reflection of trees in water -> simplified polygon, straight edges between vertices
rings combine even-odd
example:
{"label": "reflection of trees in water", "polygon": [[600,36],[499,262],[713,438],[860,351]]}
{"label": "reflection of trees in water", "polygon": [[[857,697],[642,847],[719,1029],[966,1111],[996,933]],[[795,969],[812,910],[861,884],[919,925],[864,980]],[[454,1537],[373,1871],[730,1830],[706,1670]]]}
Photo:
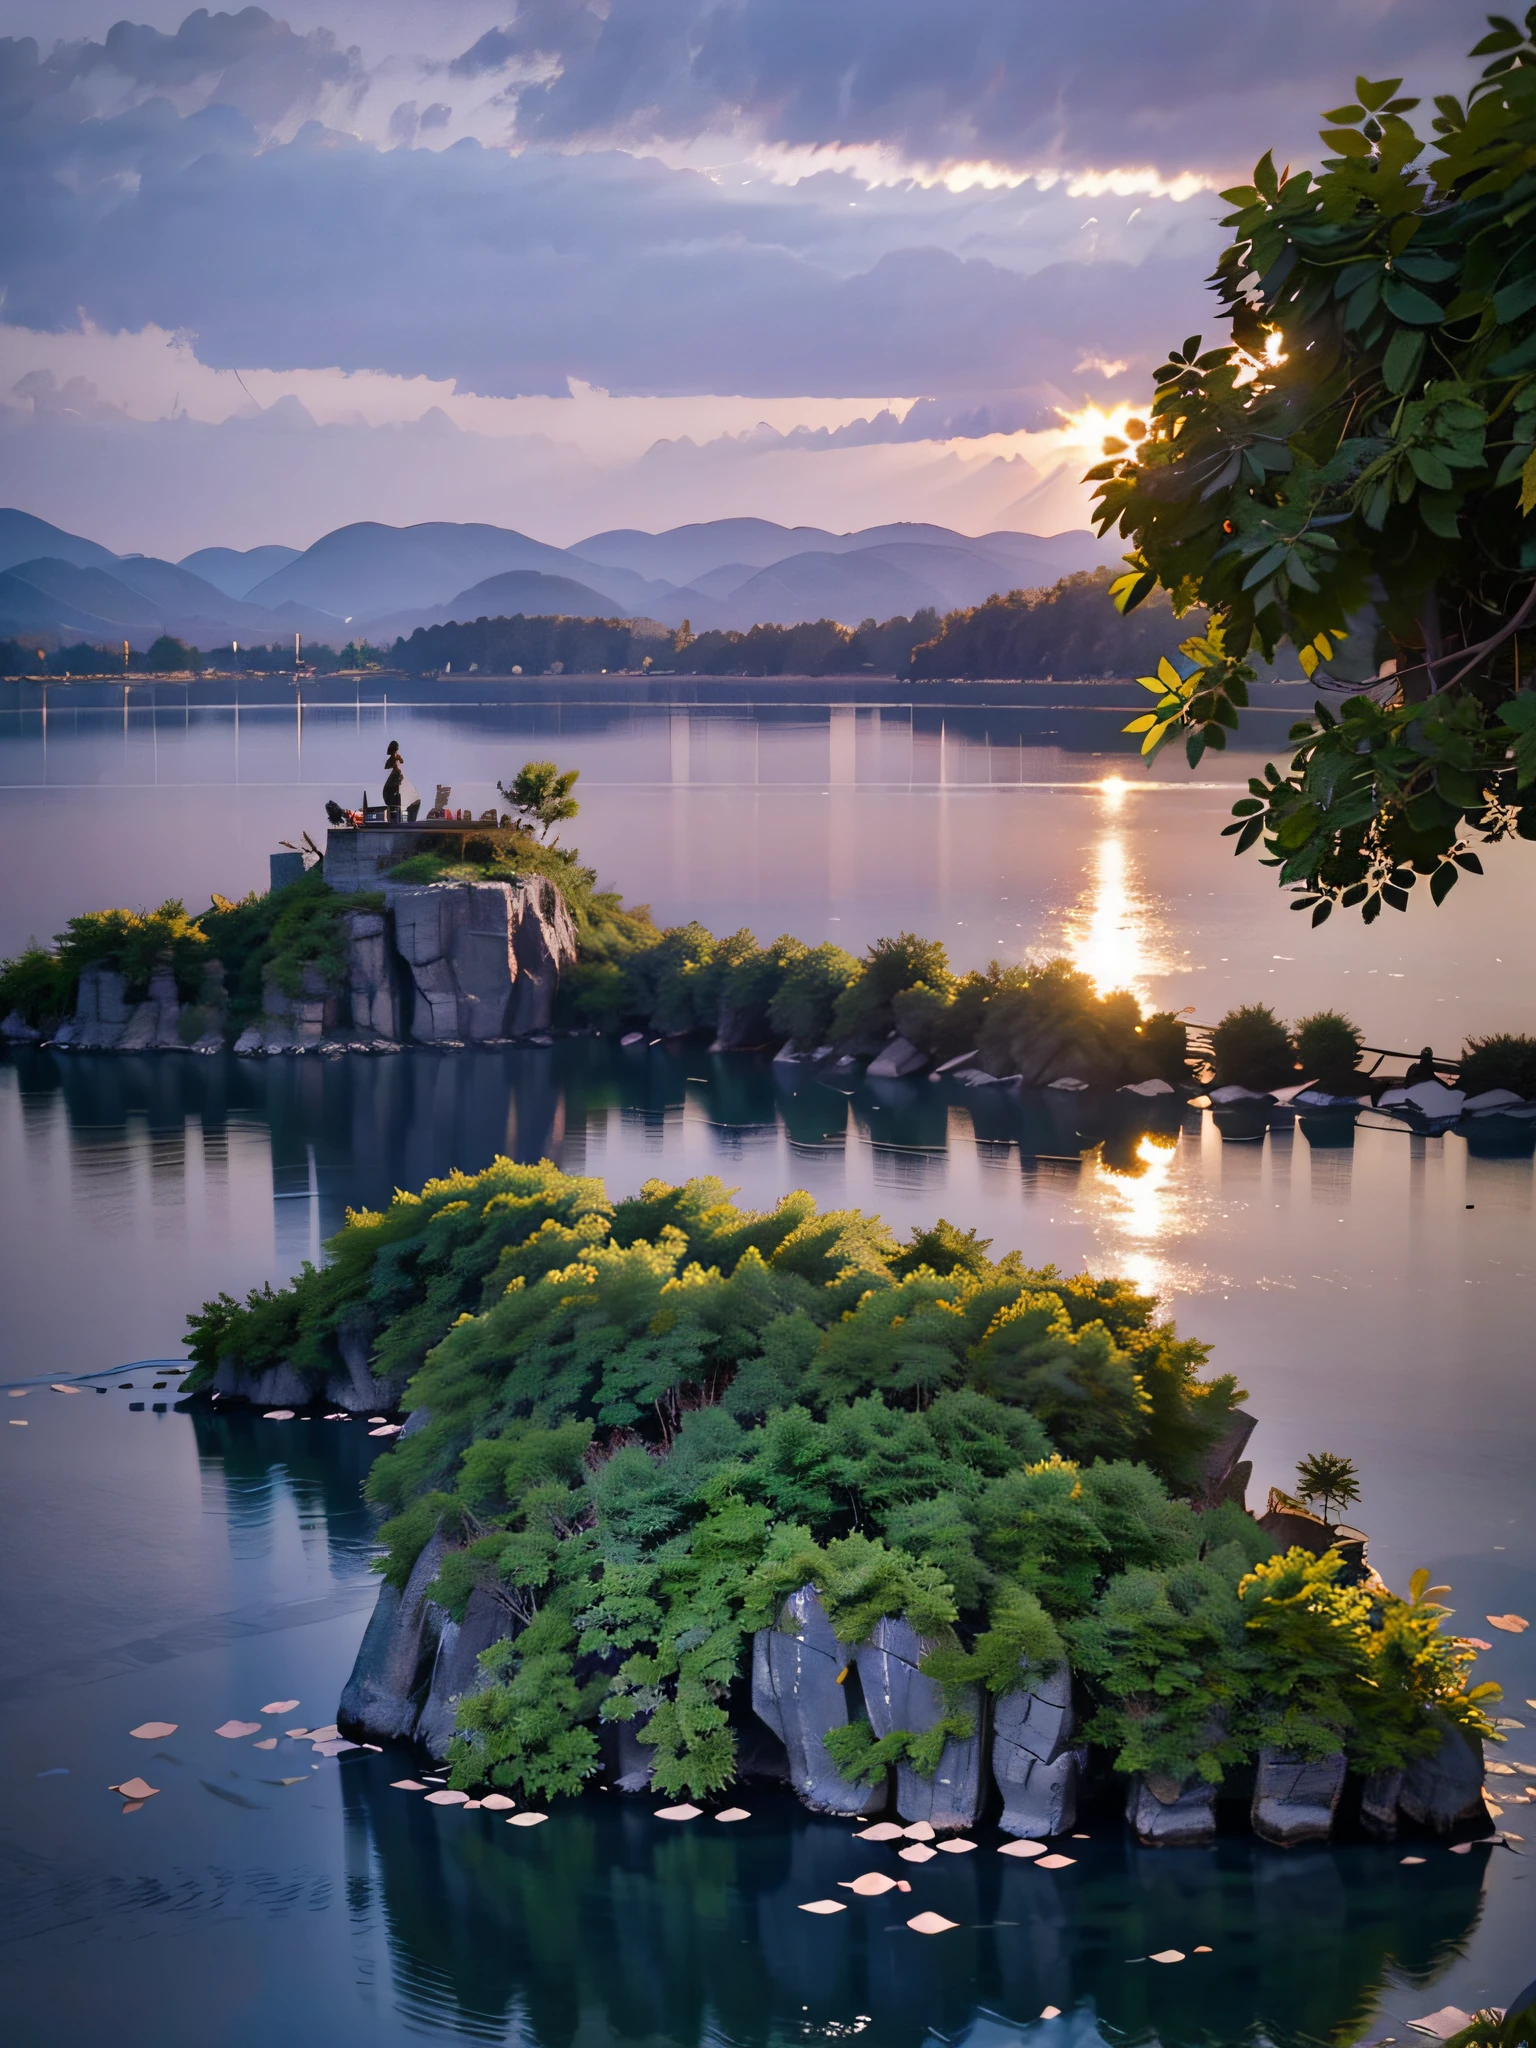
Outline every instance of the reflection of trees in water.
{"label": "reflection of trees in water", "polygon": [[[981,1850],[911,1870],[851,1838],[848,1824],[813,1819],[782,1794],[757,1793],[754,1822],[727,1828],[708,1820],[673,1828],[653,1821],[648,1804],[599,1793],[559,1807],[546,1827],[524,1833],[491,1819],[436,1809],[386,1786],[394,1765],[343,1771],[349,1816],[371,1834],[400,2004],[419,2019],[498,2039],[516,2017],[539,2048],[665,2040],[685,2048],[714,2037],[756,2045],[867,2014],[872,2041],[904,2045],[960,2031],[979,2008],[1029,2021],[1048,2003],[1091,2006],[1114,2029],[1169,2044],[1329,2035],[1368,2012],[1389,1967],[1423,1981],[1466,1943],[1480,1906],[1480,1859],[1438,1857],[1405,1871],[1392,1852],[1368,1845],[1282,1852],[1237,1837],[1210,1851],[1143,1851],[1117,1834],[1093,1845],[1073,1871],[1049,1875]],[[915,1890],[867,1901],[838,1890],[838,1882],[870,1869],[907,1870]],[[955,1933],[925,1941],[901,1925],[912,1912],[931,1908],[960,1923]],[[1126,1959],[1204,1942],[1214,1953],[1170,1970]],[[846,1898],[848,1911],[825,1919],[800,1913],[804,1900]]]}
{"label": "reflection of trees in water", "polygon": [[264,1422],[259,1411],[237,1406],[217,1411],[199,1400],[187,1404],[204,1481],[221,1485],[232,1538],[261,1539],[270,1533],[277,1505],[285,1493],[293,1499],[301,1530],[323,1531],[330,1558],[355,1563],[373,1549],[377,1520],[362,1497],[363,1482],[381,1446],[370,1439],[364,1424],[311,1422],[278,1428]]}

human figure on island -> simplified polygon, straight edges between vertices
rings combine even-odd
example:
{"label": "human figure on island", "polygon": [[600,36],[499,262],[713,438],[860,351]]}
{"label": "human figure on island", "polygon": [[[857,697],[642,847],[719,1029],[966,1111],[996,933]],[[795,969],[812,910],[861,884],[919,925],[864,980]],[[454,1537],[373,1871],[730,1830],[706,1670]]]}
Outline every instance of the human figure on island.
{"label": "human figure on island", "polygon": [[389,823],[399,822],[403,812],[405,822],[415,823],[419,811],[421,799],[419,793],[405,776],[403,758],[397,741],[390,740],[386,757],[383,797]]}

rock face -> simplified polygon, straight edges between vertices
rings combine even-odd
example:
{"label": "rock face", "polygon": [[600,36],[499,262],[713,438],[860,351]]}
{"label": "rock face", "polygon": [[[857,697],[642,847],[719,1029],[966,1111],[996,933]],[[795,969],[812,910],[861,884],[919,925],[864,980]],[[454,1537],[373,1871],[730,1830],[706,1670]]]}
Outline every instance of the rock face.
{"label": "rock face", "polygon": [[340,993],[313,964],[302,968],[299,992],[291,995],[270,977],[263,980],[263,1015],[261,1027],[265,1049],[276,1053],[297,1046],[315,1045],[338,1025],[340,1014]]}
{"label": "rock face", "polygon": [[1153,1773],[1133,1778],[1127,1797],[1127,1819],[1139,1842],[1148,1847],[1199,1847],[1214,1841],[1216,1832],[1215,1787],[1197,1778],[1183,1785]]}
{"label": "rock face", "polygon": [[444,1616],[441,1624],[429,1687],[414,1733],[438,1760],[445,1757],[453,1735],[458,1704],[464,1695],[478,1690],[487,1682],[477,1660],[483,1651],[517,1633],[517,1623],[507,1608],[490,1593],[478,1588],[470,1595],[462,1624]]}
{"label": "rock face", "polygon": [[1401,1770],[1383,1770],[1367,1776],[1362,1789],[1360,1822],[1366,1832],[1380,1839],[1389,1840],[1395,1838],[1398,1830],[1399,1807],[1404,1775]]}
{"label": "rock face", "polygon": [[1346,1774],[1346,1761],[1342,1751],[1313,1762],[1292,1753],[1268,1748],[1260,1751],[1251,1810],[1251,1825],[1260,1838],[1285,1846],[1329,1838]]}
{"label": "rock face", "polygon": [[1205,1503],[1210,1506],[1230,1500],[1242,1506],[1252,1474],[1252,1463],[1241,1456],[1256,1426],[1256,1418],[1239,1408],[1231,1412],[1226,1433],[1207,1451],[1202,1470],[1202,1492]]}
{"label": "rock face", "polygon": [[434,1535],[418,1557],[403,1594],[387,1584],[383,1587],[338,1707],[337,1724],[360,1731],[368,1740],[384,1741],[413,1736],[428,1689],[445,1616],[426,1595],[449,1546],[440,1534]]}
{"label": "rock face", "polygon": [[[919,1670],[920,1660],[934,1645],[919,1636],[904,1617],[884,1617],[854,1656],[873,1733],[881,1739],[898,1728],[918,1732],[934,1727],[944,1715],[944,1705],[938,1685]],[[947,1740],[933,1776],[924,1776],[905,1760],[896,1767],[896,1806],[903,1821],[927,1820],[937,1830],[963,1829],[974,1825],[982,1806],[985,1745],[984,1707],[978,1688],[969,1688],[960,1711],[971,1718],[975,1730],[969,1738]]]}
{"label": "rock face", "polygon": [[1481,1741],[1447,1722],[1444,1726],[1440,1748],[1430,1756],[1416,1761],[1406,1768],[1399,1797],[1399,1811],[1418,1824],[1438,1832],[1449,1832],[1459,1821],[1471,1819],[1487,1819],[1483,1796],[1484,1761]]}
{"label": "rock face", "polygon": [[992,1734],[992,1771],[1004,1808],[999,1824],[1005,1833],[1020,1837],[1041,1838],[1070,1831],[1074,1825],[1080,1760],[1071,1745],[1076,1729],[1070,1668],[1064,1664],[1032,1680],[1027,1688],[1003,1694],[994,1704]]}
{"label": "rock face", "polygon": [[823,1735],[849,1723],[847,1692],[839,1680],[852,1661],[852,1653],[836,1638],[814,1586],[807,1585],[786,1600],[778,1628],[757,1631],[753,1642],[752,1706],[757,1715],[785,1745],[792,1787],[810,1809],[849,1817],[876,1813],[885,1805],[885,1787],[860,1785],[842,1777],[825,1751]]}
{"label": "rock face", "polygon": [[891,1038],[867,1068],[868,1076],[879,1078],[901,1078],[919,1071],[929,1064],[928,1056],[900,1035]]}
{"label": "rock face", "polygon": [[41,1031],[27,1022],[17,1011],[13,1010],[0,1020],[0,1038],[19,1043],[36,1043],[42,1036]]}
{"label": "rock face", "polygon": [[63,1023],[55,1035],[55,1044],[83,1050],[115,1049],[127,1028],[132,1013],[126,997],[126,979],[118,970],[102,967],[88,967],[81,972],[78,983],[74,1015]]}
{"label": "rock face", "polygon": [[351,911],[346,914],[350,1019],[353,1030],[384,1041],[395,1042],[402,1038],[401,1001],[395,954],[383,912]]}
{"label": "rock face", "polygon": [[576,933],[563,898],[554,886],[535,876],[515,883],[473,882],[416,887],[393,885],[385,891],[394,919],[396,948],[410,976],[413,990],[411,1037],[422,1043],[453,1044],[485,1042],[549,1029],[560,970],[576,960]]}
{"label": "rock face", "polygon": [[319,1380],[284,1362],[254,1374],[229,1359],[220,1360],[209,1390],[226,1399],[238,1399],[260,1407],[306,1407],[321,1401],[328,1408],[365,1416],[396,1407],[402,1390],[400,1383],[376,1376],[370,1368],[367,1335],[359,1327],[343,1324],[337,1339],[344,1365]]}

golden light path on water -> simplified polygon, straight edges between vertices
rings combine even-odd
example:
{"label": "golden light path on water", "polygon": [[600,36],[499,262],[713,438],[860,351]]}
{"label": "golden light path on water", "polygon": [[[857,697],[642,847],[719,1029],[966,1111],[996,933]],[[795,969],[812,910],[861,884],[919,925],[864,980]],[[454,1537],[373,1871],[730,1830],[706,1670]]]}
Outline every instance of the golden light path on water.
{"label": "golden light path on water", "polygon": [[[1166,927],[1158,905],[1147,895],[1124,826],[1127,801],[1135,793],[1122,777],[1110,774],[1095,787],[1100,826],[1091,844],[1084,888],[1063,919],[1068,956],[1091,979],[1099,996],[1129,990],[1145,1010],[1154,1007],[1150,985],[1175,969],[1166,955]],[[1169,1257],[1173,1244],[1189,1226],[1187,1176],[1177,1172],[1178,1142],[1173,1136],[1143,1135],[1130,1157],[1111,1166],[1101,1154],[1085,1166],[1095,1186],[1101,1224],[1115,1247],[1115,1268],[1143,1290],[1165,1292],[1173,1276]]]}

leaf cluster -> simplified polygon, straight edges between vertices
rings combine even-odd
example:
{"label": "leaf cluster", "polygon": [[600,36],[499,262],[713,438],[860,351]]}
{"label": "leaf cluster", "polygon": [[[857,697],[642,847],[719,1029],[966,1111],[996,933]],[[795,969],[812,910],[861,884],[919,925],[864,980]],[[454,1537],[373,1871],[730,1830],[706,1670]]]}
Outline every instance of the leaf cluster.
{"label": "leaf cluster", "polygon": [[1321,168],[1280,172],[1266,154],[1249,184],[1227,192],[1232,239],[1211,280],[1230,337],[1209,350],[1193,335],[1155,372],[1153,401],[1093,471],[1099,526],[1133,543],[1115,600],[1128,612],[1161,588],[1179,611],[1204,606],[1208,626],[1144,680],[1158,704],[1133,724],[1147,754],[1182,736],[1192,764],[1236,727],[1254,674],[1247,655],[1292,646],[1306,673],[1348,700],[1292,730],[1290,762],[1254,780],[1230,827],[1240,853],[1258,842],[1315,923],[1340,908],[1403,909],[1417,877],[1428,877],[1436,903],[1478,862],[1468,840],[1536,835],[1536,695],[1523,686],[1536,614],[1536,94],[1536,8],[1521,27],[1501,16],[1473,53],[1492,59],[1466,99],[1440,94],[1425,139],[1396,80],[1356,79],[1354,99],[1327,113]]}

